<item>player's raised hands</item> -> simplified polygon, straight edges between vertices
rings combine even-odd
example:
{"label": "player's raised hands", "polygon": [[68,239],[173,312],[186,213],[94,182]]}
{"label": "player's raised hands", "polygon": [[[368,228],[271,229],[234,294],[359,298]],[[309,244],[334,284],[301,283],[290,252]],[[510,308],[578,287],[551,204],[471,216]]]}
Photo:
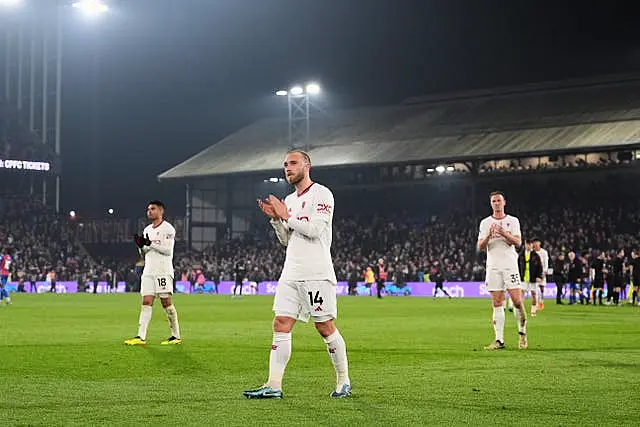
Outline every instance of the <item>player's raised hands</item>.
{"label": "player's raised hands", "polygon": [[285,203],[273,195],[269,195],[268,200],[270,205],[273,207],[274,211],[278,218],[285,220],[287,220],[289,217],[288,209]]}
{"label": "player's raised hands", "polygon": [[260,199],[257,200],[258,205],[262,212],[266,215],[273,219],[276,219],[277,217],[273,207],[269,202],[268,198],[264,200],[264,201]]}

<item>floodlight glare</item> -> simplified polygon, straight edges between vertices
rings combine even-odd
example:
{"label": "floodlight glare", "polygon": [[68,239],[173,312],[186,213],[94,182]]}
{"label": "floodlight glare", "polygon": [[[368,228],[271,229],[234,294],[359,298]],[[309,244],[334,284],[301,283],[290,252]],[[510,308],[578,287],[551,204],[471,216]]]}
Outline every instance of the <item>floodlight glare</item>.
{"label": "floodlight glare", "polygon": [[436,172],[441,173],[445,172],[445,170],[446,170],[444,166],[440,165],[435,168]]}
{"label": "floodlight glare", "polygon": [[452,166],[447,166],[446,171],[451,172],[452,172],[456,169]]}
{"label": "floodlight glare", "polygon": [[277,183],[279,180],[278,178],[274,177],[270,178],[269,181],[273,183]]}
{"label": "floodlight glare", "polygon": [[315,83],[311,83],[306,86],[306,90],[307,94],[314,95],[319,94],[321,90],[319,85]]}
{"label": "floodlight glare", "polygon": [[111,208],[108,209],[108,214],[112,215],[114,212],[115,211]]}
{"label": "floodlight glare", "polygon": [[276,93],[277,96],[286,96],[288,95],[288,91],[284,90],[278,90]]}
{"label": "floodlight glare", "polygon": [[23,0],[0,0],[0,7],[14,7],[21,6],[23,2]]}
{"label": "floodlight glare", "polygon": [[95,16],[99,15],[108,11],[109,9],[108,5],[101,0],[81,0],[73,3],[71,6],[80,10],[84,13],[89,16]]}
{"label": "floodlight glare", "polygon": [[69,213],[69,215],[71,218],[75,218],[76,214],[77,213],[73,210],[72,209]]}
{"label": "floodlight glare", "polygon": [[289,92],[293,95],[296,96],[301,95],[303,92],[303,88],[299,86],[295,86],[291,88]]}

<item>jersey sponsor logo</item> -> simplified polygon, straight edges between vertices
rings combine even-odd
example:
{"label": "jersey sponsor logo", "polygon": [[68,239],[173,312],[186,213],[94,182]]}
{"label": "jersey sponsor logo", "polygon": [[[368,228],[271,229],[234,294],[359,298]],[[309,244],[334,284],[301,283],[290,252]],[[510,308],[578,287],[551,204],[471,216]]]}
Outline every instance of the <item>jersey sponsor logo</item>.
{"label": "jersey sponsor logo", "polygon": [[331,212],[332,206],[328,204],[320,203],[319,203],[317,207],[317,213],[325,213],[330,214]]}
{"label": "jersey sponsor logo", "polygon": [[309,222],[309,217],[305,216],[300,216],[296,218],[301,221],[305,221]]}

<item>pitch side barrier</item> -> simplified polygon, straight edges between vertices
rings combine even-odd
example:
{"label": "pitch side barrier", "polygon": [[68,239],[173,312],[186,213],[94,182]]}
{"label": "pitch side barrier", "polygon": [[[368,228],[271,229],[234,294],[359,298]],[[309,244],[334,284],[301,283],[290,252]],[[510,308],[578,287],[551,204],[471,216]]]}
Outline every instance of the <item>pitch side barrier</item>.
{"label": "pitch side barrier", "polygon": [[[489,295],[484,282],[445,282],[444,288],[453,298],[473,298],[488,297]],[[393,283],[388,282],[383,293],[390,296],[402,296],[433,297],[435,284],[428,282],[411,282],[400,288]],[[265,281],[260,283],[245,281],[243,285],[242,293],[246,295],[274,295],[277,287],[277,281]],[[203,286],[193,286],[187,281],[178,281],[175,285],[175,293],[199,293],[212,294],[216,293],[216,288],[213,282],[209,281],[205,282]],[[58,281],[55,286],[55,293],[78,293],[78,283],[74,281]],[[30,282],[24,282],[24,288],[25,292],[45,293],[50,291],[51,287],[49,283],[43,281],[35,283],[35,290]],[[232,295],[235,284],[233,281],[224,281],[218,284],[217,291],[220,294]],[[357,295],[362,296],[376,295],[376,286],[374,285],[369,289],[361,281],[356,288]],[[557,290],[555,283],[546,283],[544,298],[555,298]],[[336,287],[336,291],[339,296],[346,296],[348,292],[348,283],[340,281]],[[113,292],[105,281],[99,281],[97,293]],[[117,283],[115,293],[126,293],[126,283],[121,281]],[[16,292],[18,288],[18,282],[10,282],[6,285],[9,292]],[[89,282],[84,292],[93,293],[93,283]],[[445,295],[439,292],[437,296],[442,297]]]}

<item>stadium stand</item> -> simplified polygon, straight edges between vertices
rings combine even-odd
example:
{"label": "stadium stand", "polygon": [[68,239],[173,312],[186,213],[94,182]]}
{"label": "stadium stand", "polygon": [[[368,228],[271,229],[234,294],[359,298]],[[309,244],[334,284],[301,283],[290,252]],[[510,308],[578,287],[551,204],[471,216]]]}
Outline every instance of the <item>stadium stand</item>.
{"label": "stadium stand", "polygon": [[[640,76],[618,76],[575,82],[565,82],[433,97],[411,98],[401,105],[332,112],[314,116],[310,136],[314,165],[319,168],[330,167],[445,160],[452,161],[476,160],[527,154],[547,155],[568,152],[596,151],[609,147],[635,147],[640,142],[640,99],[632,95],[640,90]],[[279,170],[282,153],[288,149],[286,119],[265,119],[242,129],[160,175],[161,180],[190,178],[238,173]]]}

